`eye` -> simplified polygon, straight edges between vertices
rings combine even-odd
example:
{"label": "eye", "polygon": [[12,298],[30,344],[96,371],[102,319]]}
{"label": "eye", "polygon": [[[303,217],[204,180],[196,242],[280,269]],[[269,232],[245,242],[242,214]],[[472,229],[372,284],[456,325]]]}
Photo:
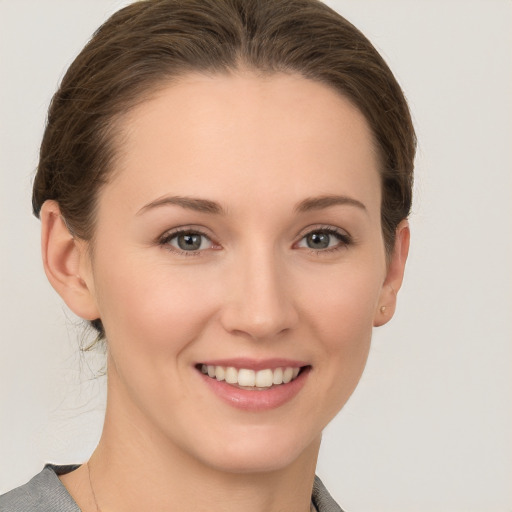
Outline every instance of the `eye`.
{"label": "eye", "polygon": [[322,228],[311,231],[301,238],[297,246],[302,248],[306,248],[317,251],[324,251],[335,250],[346,246],[350,244],[351,240],[349,235],[331,228]]}
{"label": "eye", "polygon": [[170,250],[175,249],[179,252],[185,252],[192,253],[212,248],[214,243],[204,234],[196,231],[188,230],[181,231],[170,233],[164,236],[160,243],[163,245],[170,246]]}

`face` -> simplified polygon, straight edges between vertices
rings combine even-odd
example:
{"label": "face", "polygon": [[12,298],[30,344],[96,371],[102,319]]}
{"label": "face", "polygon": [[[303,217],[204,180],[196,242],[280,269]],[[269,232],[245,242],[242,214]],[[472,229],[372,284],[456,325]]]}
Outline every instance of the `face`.
{"label": "face", "polygon": [[326,86],[294,75],[275,74],[266,78],[243,72],[222,76],[189,75],[135,108],[121,123],[122,143],[112,180],[101,190],[92,259],[80,269],[108,338],[109,421],[133,426],[201,464],[230,471],[263,471],[286,467],[318,442],[322,430],[346,402],[361,376],[369,350],[372,327],[377,322],[386,286],[387,270],[380,220],[380,186],[377,159],[366,120],[351,103]]}

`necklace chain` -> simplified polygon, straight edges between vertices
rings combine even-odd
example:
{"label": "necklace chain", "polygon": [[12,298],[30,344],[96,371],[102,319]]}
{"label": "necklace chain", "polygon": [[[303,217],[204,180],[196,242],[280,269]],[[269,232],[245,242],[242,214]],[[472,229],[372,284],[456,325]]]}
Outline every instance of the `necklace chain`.
{"label": "necklace chain", "polygon": [[88,476],[89,483],[91,491],[94,501],[96,509],[96,512],[102,512],[98,504],[94,489],[92,483],[90,471],[90,466],[88,461],[86,464],[86,465]]}

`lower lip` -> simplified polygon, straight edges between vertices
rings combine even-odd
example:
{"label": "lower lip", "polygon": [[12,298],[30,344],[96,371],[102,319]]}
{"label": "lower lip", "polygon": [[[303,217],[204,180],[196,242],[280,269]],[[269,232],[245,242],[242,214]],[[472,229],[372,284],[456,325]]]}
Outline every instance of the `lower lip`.
{"label": "lower lip", "polygon": [[206,384],[217,396],[230,405],[236,408],[248,411],[262,411],[274,409],[282,406],[293,399],[300,391],[304,385],[309,374],[310,367],[305,367],[295,379],[288,383],[274,386],[268,389],[254,390],[248,390],[239,388],[226,383],[225,381],[219,381],[204,374],[200,374]]}

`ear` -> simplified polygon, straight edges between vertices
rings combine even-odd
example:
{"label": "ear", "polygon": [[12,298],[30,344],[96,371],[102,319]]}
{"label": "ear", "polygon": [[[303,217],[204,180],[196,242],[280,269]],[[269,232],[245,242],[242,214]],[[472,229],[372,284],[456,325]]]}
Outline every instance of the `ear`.
{"label": "ear", "polygon": [[407,220],[403,220],[398,226],[396,230],[395,242],[391,258],[388,264],[387,273],[382,288],[377,309],[375,313],[374,322],[375,327],[383,325],[389,321],[393,316],[396,308],[397,294],[402,284],[409,248],[410,236],[409,224]]}
{"label": "ear", "polygon": [[70,232],[61,214],[58,203],[52,200],[44,201],[40,214],[42,229],[41,247],[44,269],[48,279],[53,287],[73,312],[82,318],[89,320],[100,318],[94,295],[86,282],[92,284],[92,276],[89,257],[86,242],[76,239]]}

